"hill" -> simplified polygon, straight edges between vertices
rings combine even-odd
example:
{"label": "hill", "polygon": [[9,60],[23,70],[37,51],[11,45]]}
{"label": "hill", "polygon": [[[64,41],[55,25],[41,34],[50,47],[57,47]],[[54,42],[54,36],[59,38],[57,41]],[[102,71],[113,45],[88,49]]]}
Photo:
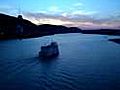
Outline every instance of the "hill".
{"label": "hill", "polygon": [[[82,30],[77,28],[78,27],[73,27],[69,28],[61,25],[52,25],[46,24],[40,25],[36,25],[31,22],[27,20],[23,19],[22,18],[21,22],[18,17],[9,16],[9,15],[0,14],[0,39],[4,39],[15,38],[22,38],[37,37],[47,35],[51,35],[61,33],[79,32]],[[17,26],[19,23],[20,22],[22,23],[23,30],[22,34],[19,35],[17,32],[18,32],[17,30]]]}
{"label": "hill", "polygon": [[[59,34],[64,33],[76,33],[91,34],[97,34],[112,35],[120,35],[120,30],[108,29],[90,30],[81,30],[80,28],[74,27],[68,27],[60,25],[54,25],[46,24],[40,25],[36,25],[29,21],[22,18],[22,16],[20,15],[17,17],[15,17],[3,14],[0,14],[0,39],[5,39],[20,38],[26,38],[39,37],[47,35]],[[19,30],[18,28],[19,26]]]}

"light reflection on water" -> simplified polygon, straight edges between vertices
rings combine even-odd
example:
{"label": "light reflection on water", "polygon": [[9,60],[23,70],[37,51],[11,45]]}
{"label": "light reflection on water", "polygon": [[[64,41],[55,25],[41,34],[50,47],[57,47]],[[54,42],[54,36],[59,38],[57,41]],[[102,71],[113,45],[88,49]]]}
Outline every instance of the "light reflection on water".
{"label": "light reflection on water", "polygon": [[[20,40],[16,40],[0,41],[0,90],[8,89],[9,90],[27,90],[25,89],[32,90],[119,90],[120,88],[120,56],[120,45],[112,42],[108,41],[109,38],[115,38],[111,36],[93,35],[71,34],[65,34],[63,35],[55,35],[51,37],[48,36],[39,38]],[[45,44],[51,40],[52,39],[53,39],[59,43],[60,55],[60,56],[52,60],[47,60],[45,61],[38,58],[38,53],[40,49],[40,46]]]}

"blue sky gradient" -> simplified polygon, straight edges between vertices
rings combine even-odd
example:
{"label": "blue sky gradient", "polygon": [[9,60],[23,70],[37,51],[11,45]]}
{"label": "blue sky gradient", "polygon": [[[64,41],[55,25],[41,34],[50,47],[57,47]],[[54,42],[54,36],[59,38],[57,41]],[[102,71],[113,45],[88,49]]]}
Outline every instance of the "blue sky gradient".
{"label": "blue sky gradient", "polygon": [[[79,26],[84,26],[88,28],[92,26],[93,27],[107,27],[105,26],[112,27],[119,27],[120,23],[120,0],[0,0],[0,13],[4,13],[10,15],[16,16],[20,13],[19,12],[24,16],[24,18],[28,19],[37,24],[47,23],[52,24],[60,24],[70,26],[68,25]],[[51,23],[54,21],[55,23]]]}

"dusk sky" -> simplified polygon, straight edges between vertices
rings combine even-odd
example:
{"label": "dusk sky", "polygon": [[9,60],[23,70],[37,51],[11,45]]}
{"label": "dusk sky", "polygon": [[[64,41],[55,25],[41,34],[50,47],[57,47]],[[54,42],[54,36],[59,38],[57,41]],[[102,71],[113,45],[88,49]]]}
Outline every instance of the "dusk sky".
{"label": "dusk sky", "polygon": [[7,15],[17,16],[19,13],[23,15],[24,18],[29,20],[36,24],[48,24],[61,25],[72,26],[76,26],[82,28],[89,29],[94,28],[120,28],[120,0],[0,0],[0,13],[9,14]]}

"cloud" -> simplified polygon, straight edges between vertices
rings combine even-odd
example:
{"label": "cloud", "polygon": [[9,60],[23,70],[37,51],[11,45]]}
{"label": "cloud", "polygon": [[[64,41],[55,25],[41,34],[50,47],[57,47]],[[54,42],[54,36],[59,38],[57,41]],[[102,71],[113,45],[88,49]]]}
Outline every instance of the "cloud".
{"label": "cloud", "polygon": [[[51,15],[43,13],[34,13],[26,12],[28,13],[24,13],[24,16],[28,19],[32,21],[37,24],[50,24],[57,25],[61,25],[70,26],[68,27],[74,26],[79,27],[85,29],[89,29],[104,28],[118,28],[120,24],[119,15],[117,16],[113,16],[115,15],[111,16],[115,18],[112,18],[110,17],[101,19],[99,18],[100,19],[91,16],[89,15],[79,15],[81,14],[77,15],[72,15],[68,13],[64,13],[64,16],[63,14],[57,15]],[[67,14],[69,15],[66,15]]]}
{"label": "cloud", "polygon": [[72,15],[93,15],[97,13],[96,11],[87,11],[80,10],[72,12]]}
{"label": "cloud", "polygon": [[[40,24],[41,23],[46,24],[44,23],[48,24],[52,24],[61,25],[65,23],[68,23],[70,21],[66,19],[68,18],[66,18],[61,15],[62,16],[58,15],[51,15],[50,13],[50,15],[46,13],[34,13],[28,12],[24,12],[23,14],[25,18],[30,20],[34,22],[36,24]],[[64,22],[63,23],[63,21],[64,21]]]}
{"label": "cloud", "polygon": [[[81,3],[77,3],[72,5],[70,6],[72,7],[69,7],[64,10],[63,10],[59,7],[55,5],[51,6],[45,11],[34,12],[30,12],[22,11],[22,13],[25,19],[27,19],[31,21],[36,24],[47,24],[60,25],[64,25],[69,27],[74,26],[79,27],[84,29],[88,29],[89,27],[89,29],[94,28],[94,29],[99,28],[120,28],[120,13],[114,14],[113,15],[102,18],[96,15],[100,12],[94,11],[87,11],[82,8],[85,5]],[[17,15],[18,13],[18,9],[14,7],[5,5],[1,5],[0,8],[0,12],[3,12],[7,14],[10,13],[8,14]]]}
{"label": "cloud", "polygon": [[8,14],[13,15],[17,15],[18,11],[18,8],[12,7],[14,6],[4,5],[0,5],[0,13]]}
{"label": "cloud", "polygon": [[61,12],[61,9],[60,11],[59,7],[56,6],[52,6],[48,8],[48,11],[53,12]]}
{"label": "cloud", "polygon": [[78,2],[80,3],[76,3],[72,5],[75,7],[79,7],[84,5],[85,4]]}
{"label": "cloud", "polygon": [[11,7],[7,5],[0,5],[0,12],[9,12],[9,10],[13,7]]}
{"label": "cloud", "polygon": [[60,9],[56,6],[52,6],[48,9],[49,11],[58,12],[59,10]]}
{"label": "cloud", "polygon": [[67,17],[69,14],[74,15],[91,15],[97,13],[96,11],[87,11],[83,9],[84,4],[79,2],[79,3],[72,4],[71,6],[64,7],[64,9],[59,7],[60,6],[55,5],[51,6],[48,8],[46,13],[49,14],[59,14]]}

